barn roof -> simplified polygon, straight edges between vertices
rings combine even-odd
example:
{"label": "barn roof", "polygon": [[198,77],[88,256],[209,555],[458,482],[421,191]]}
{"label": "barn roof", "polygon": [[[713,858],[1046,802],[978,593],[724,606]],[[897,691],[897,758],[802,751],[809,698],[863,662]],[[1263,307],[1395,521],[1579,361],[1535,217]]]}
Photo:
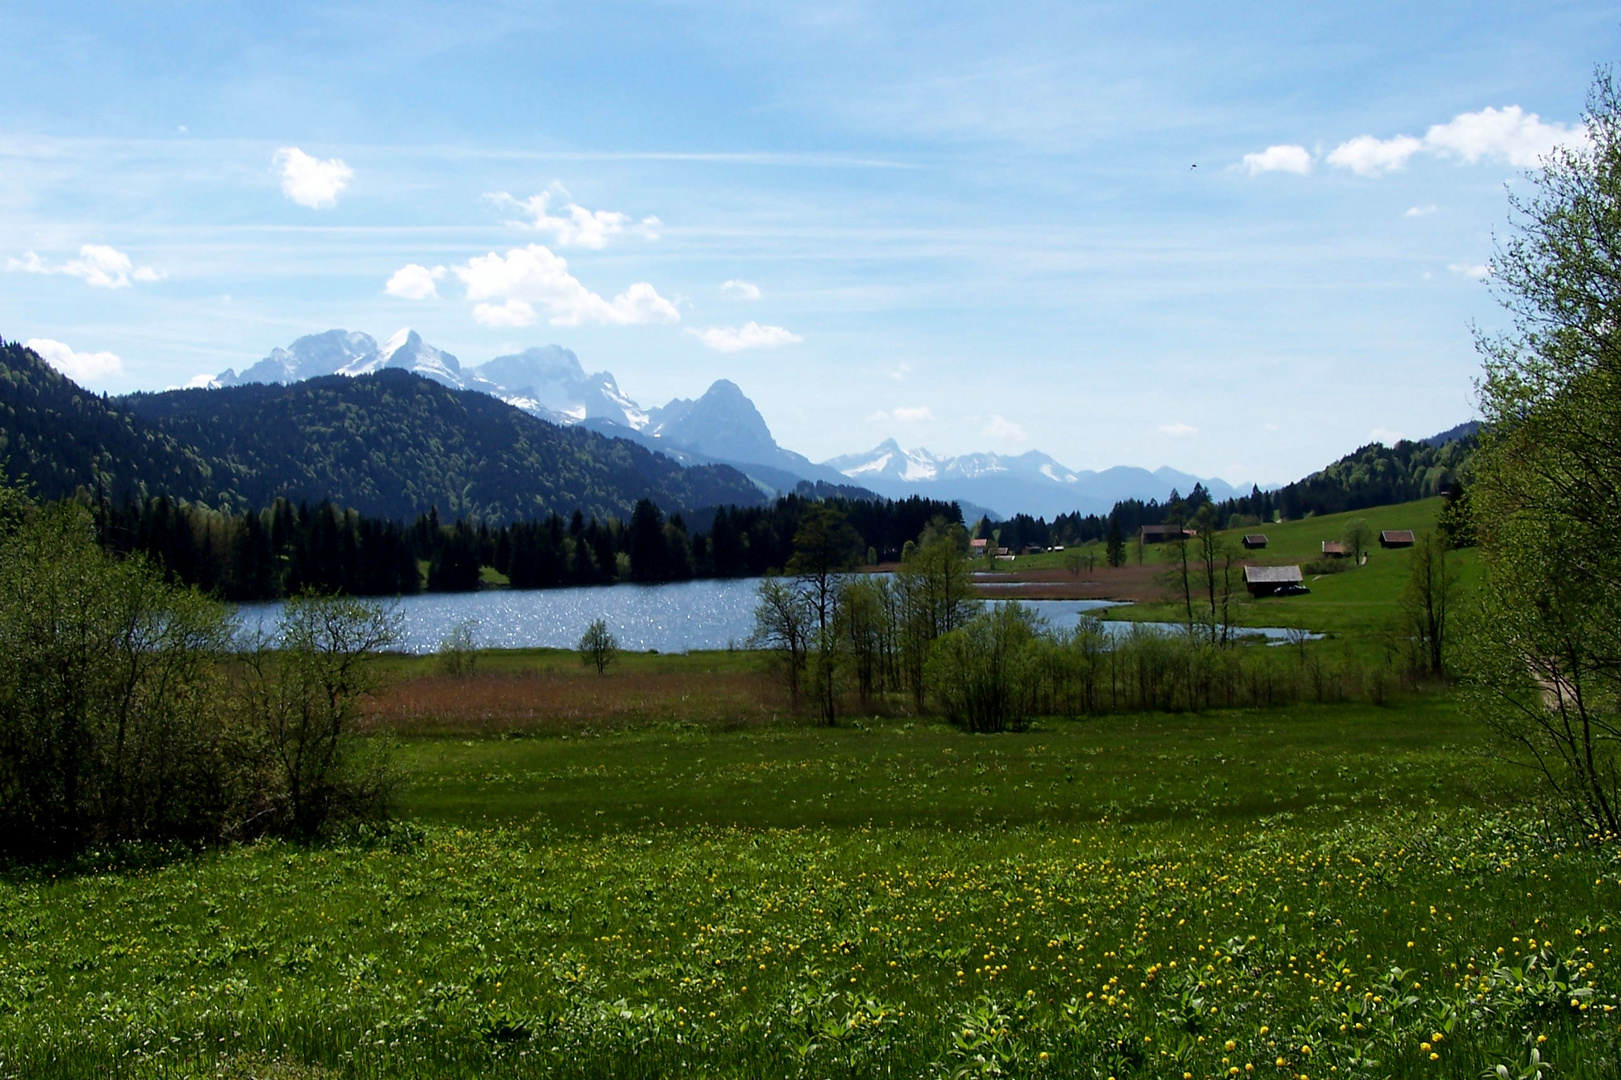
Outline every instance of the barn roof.
{"label": "barn roof", "polygon": [[1266,534],[1246,534],[1243,538],[1244,542],[1249,543],[1266,544],[1268,541]]}
{"label": "barn roof", "polygon": [[1281,566],[1244,566],[1246,584],[1282,584],[1299,583],[1303,581],[1302,571],[1299,565]]}
{"label": "barn roof", "polygon": [[1389,543],[1403,543],[1410,544],[1415,543],[1415,536],[1412,530],[1383,530],[1380,535],[1382,541]]}

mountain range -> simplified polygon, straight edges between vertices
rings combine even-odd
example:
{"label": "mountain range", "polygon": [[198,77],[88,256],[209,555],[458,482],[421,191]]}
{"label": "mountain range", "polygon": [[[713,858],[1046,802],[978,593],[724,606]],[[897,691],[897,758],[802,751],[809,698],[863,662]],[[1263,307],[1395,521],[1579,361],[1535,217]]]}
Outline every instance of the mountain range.
{"label": "mountain range", "polygon": [[755,482],[730,467],[704,464],[687,467],[637,444],[581,427],[559,427],[482,392],[454,389],[383,364],[370,372],[108,398],[88,392],[50,367],[31,350],[15,344],[0,346],[0,460],[11,479],[26,478],[36,496],[47,499],[69,496],[82,487],[118,502],[161,494],[226,509],[264,506],[279,497],[315,504],[326,499],[369,516],[405,520],[436,507],[445,518],[467,516],[499,521],[571,514],[627,519],[639,499],[649,498],[666,512],[691,512],[719,505],[757,505],[765,499]]}
{"label": "mountain range", "polygon": [[1121,499],[1165,500],[1174,489],[1185,494],[1200,482],[1218,499],[1241,493],[1220,479],[1201,478],[1166,468],[1153,471],[1124,465],[1100,471],[1072,470],[1037,450],[1014,456],[980,453],[952,457],[935,455],[924,449],[904,450],[891,438],[869,451],[817,463],[778,444],[757,408],[733,381],[719,380],[697,399],[675,399],[661,407],[644,408],[623,393],[611,372],[587,373],[575,353],[557,345],[530,348],[465,368],[455,356],[425,342],[414,330],[401,329],[381,344],[365,333],[337,330],[302,337],[238,373],[228,369],[213,380],[220,388],[261,383],[287,384],[325,375],[359,376],[385,370],[406,370],[454,389],[481,392],[556,425],[582,427],[639,444],[685,465],[728,465],[746,474],[765,494],[792,491],[801,483],[851,485],[895,499],[915,494],[960,503],[966,519],[1023,513],[1050,518],[1067,512],[1106,513]]}

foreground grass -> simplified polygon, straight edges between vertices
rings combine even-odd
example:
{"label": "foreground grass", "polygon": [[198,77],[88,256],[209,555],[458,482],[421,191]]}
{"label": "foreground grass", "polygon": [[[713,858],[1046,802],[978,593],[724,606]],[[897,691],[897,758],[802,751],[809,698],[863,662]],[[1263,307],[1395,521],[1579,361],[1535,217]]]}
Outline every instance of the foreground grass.
{"label": "foreground grass", "polygon": [[1499,1063],[1524,1068],[1533,1049],[1570,1078],[1616,1075],[1619,972],[1611,951],[1621,866],[1532,829],[1515,779],[1479,755],[1474,729],[1443,701],[1390,710],[1349,707],[1059,724],[1016,738],[973,738],[923,724],[847,731],[648,729],[598,737],[407,740],[408,804],[426,827],[373,844],[310,850],[268,844],[155,866],[0,885],[0,1071],[10,1075],[563,1076],[1476,1076]]}

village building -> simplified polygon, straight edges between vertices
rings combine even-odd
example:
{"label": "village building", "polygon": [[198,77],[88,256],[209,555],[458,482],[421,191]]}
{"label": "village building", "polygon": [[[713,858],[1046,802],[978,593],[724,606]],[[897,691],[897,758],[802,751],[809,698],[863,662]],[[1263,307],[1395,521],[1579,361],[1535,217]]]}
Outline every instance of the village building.
{"label": "village building", "polygon": [[1141,529],[1141,543],[1146,544],[1159,543],[1190,539],[1197,536],[1197,531],[1189,528],[1170,525],[1144,525]]}
{"label": "village building", "polygon": [[1282,589],[1302,587],[1303,574],[1300,566],[1245,566],[1244,568],[1246,588],[1253,597],[1261,597],[1273,595]]}
{"label": "village building", "polygon": [[1266,548],[1268,544],[1268,537],[1264,534],[1246,534],[1242,540],[1242,546],[1246,549],[1253,550]]}
{"label": "village building", "polygon": [[1344,543],[1337,541],[1323,541],[1321,545],[1321,554],[1326,557],[1335,558],[1340,558],[1347,557],[1349,553]]}
{"label": "village building", "polygon": [[1380,533],[1380,545],[1384,548],[1401,548],[1412,547],[1415,543],[1415,534],[1410,530],[1385,530]]}

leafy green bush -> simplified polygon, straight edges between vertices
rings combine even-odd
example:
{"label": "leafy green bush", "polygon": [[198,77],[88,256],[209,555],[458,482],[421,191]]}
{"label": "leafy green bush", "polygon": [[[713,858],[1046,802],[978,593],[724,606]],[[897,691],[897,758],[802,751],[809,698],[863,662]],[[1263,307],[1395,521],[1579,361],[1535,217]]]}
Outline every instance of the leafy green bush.
{"label": "leafy green bush", "polygon": [[997,732],[1027,728],[1036,700],[1038,642],[1044,625],[1035,614],[1015,601],[997,606],[938,638],[930,649],[925,668],[925,683],[947,719],[974,732]]}

